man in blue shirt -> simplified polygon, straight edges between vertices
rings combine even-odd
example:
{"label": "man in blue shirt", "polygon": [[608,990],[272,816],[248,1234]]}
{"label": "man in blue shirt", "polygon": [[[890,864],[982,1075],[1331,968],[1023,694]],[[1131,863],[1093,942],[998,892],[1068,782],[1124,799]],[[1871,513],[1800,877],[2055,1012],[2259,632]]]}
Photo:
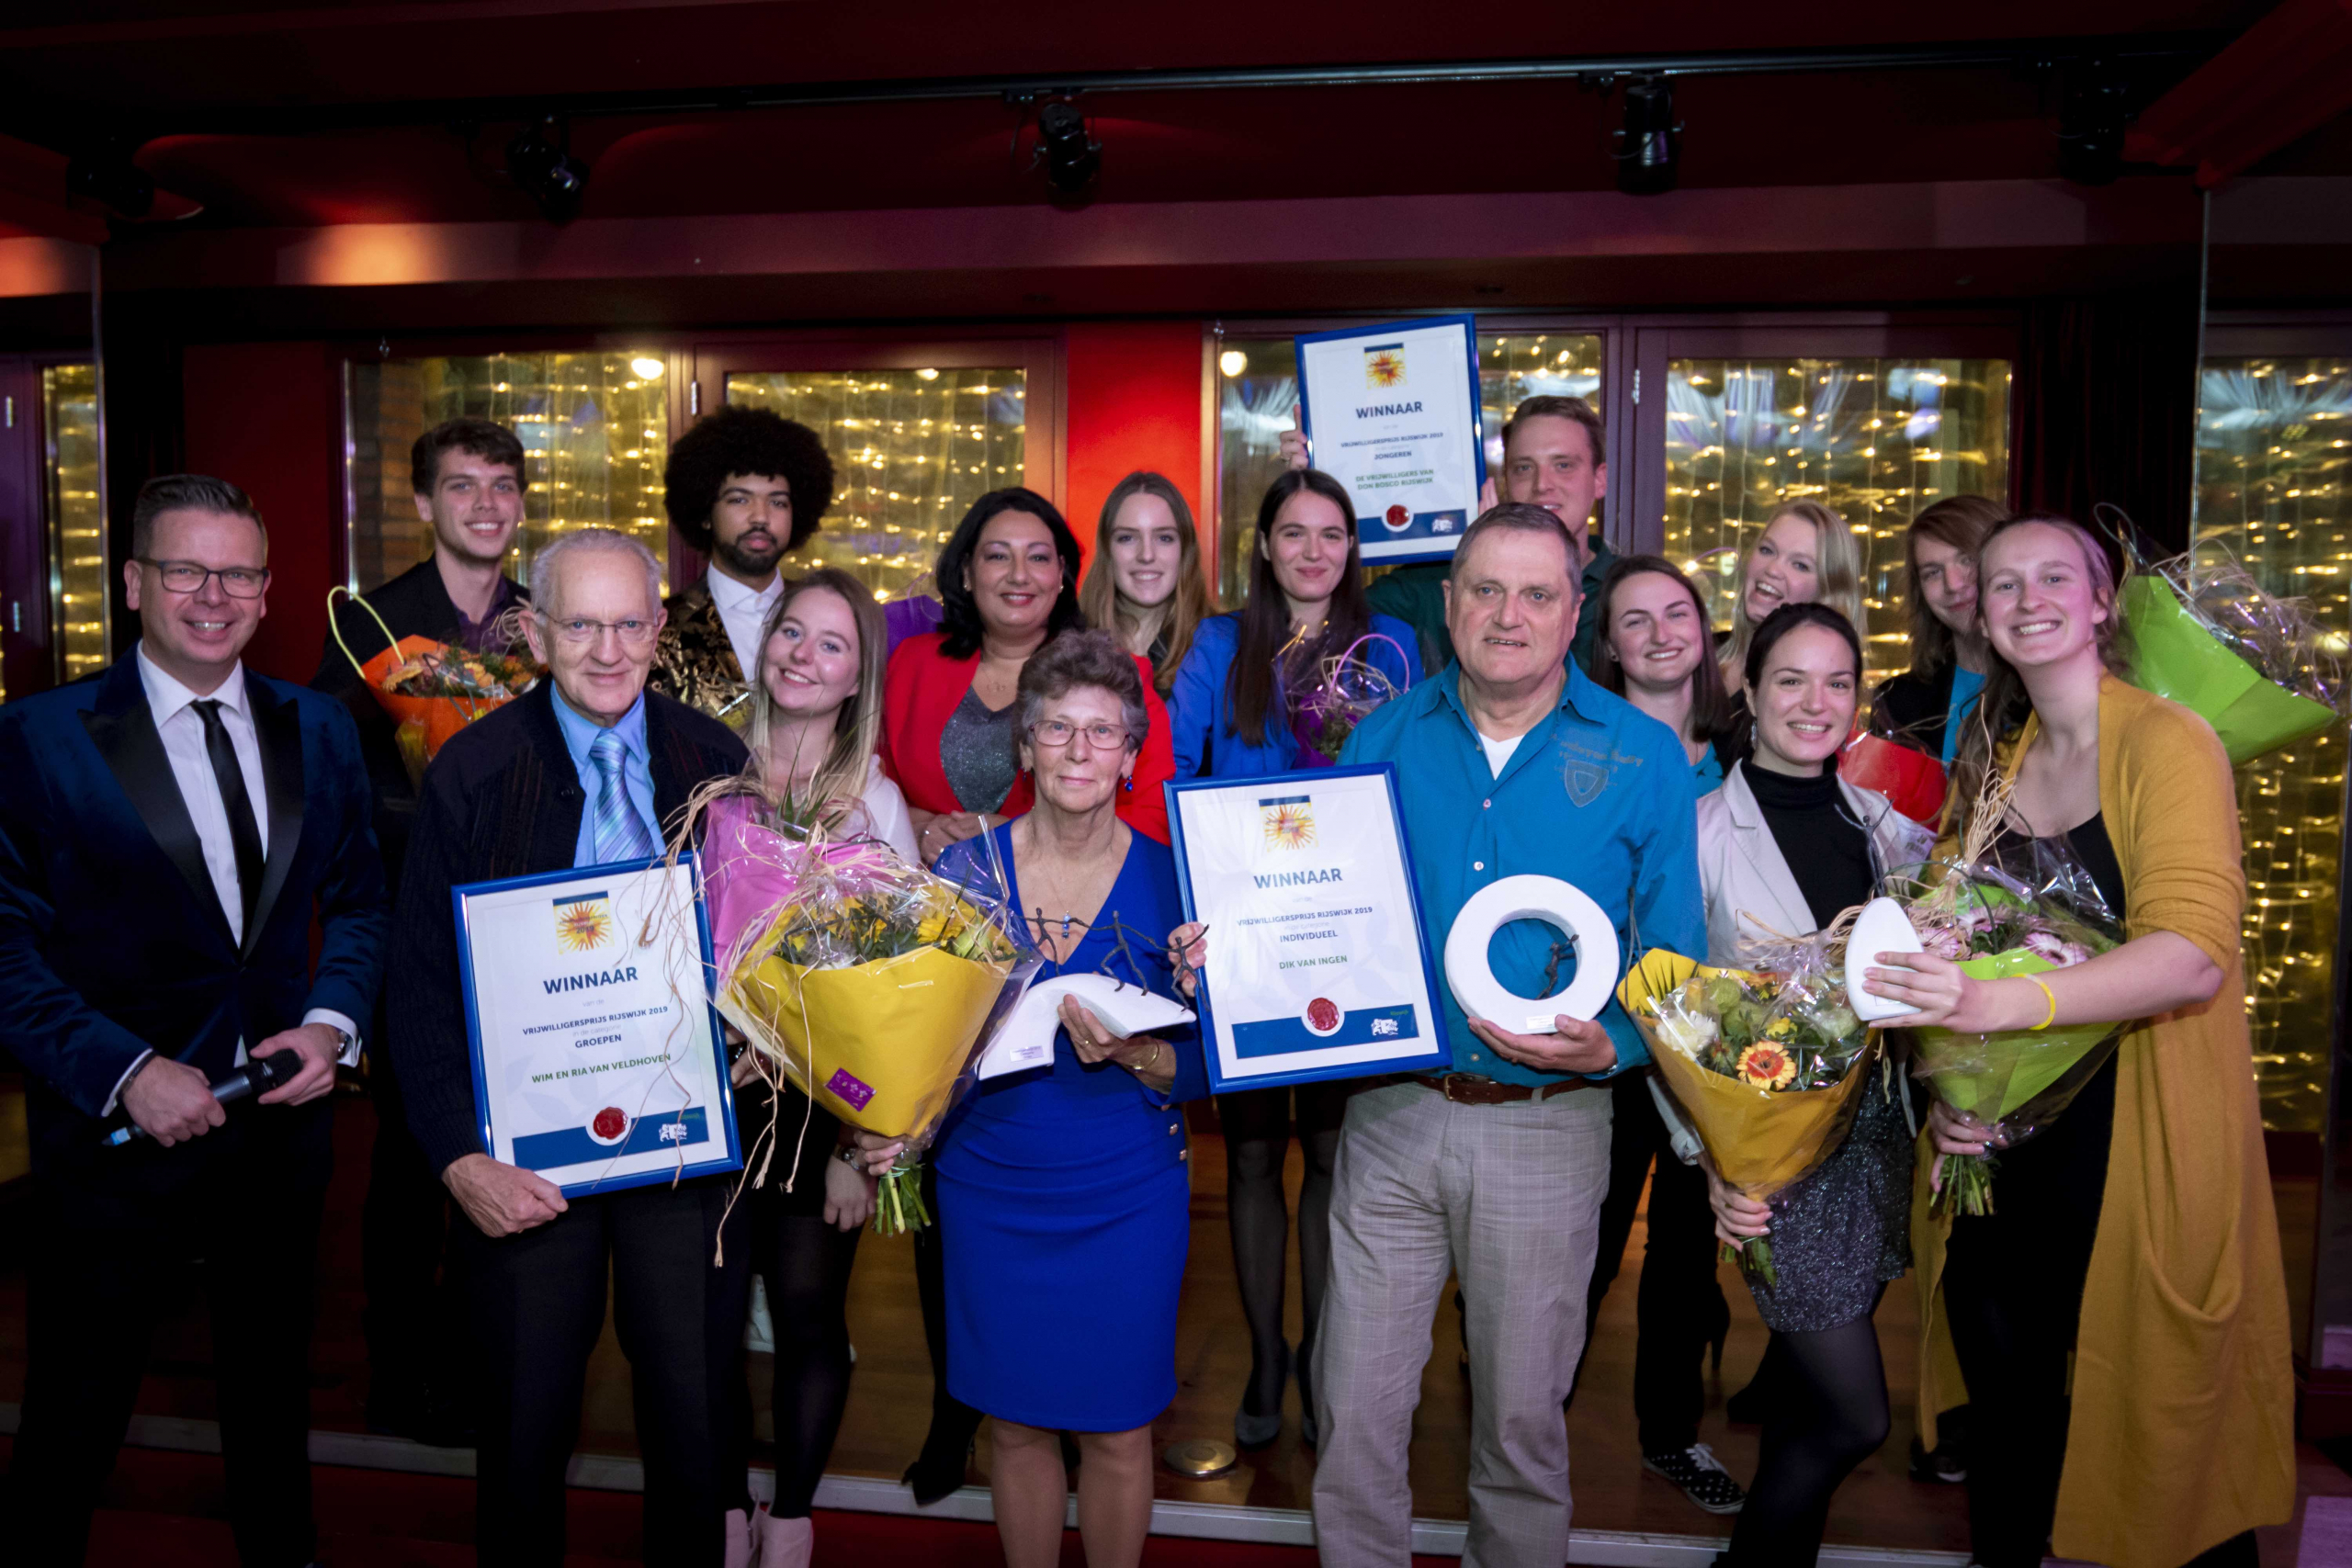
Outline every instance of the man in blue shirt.
{"label": "man in blue shirt", "polygon": [[620,1341],[632,1364],[646,1468],[645,1531],[650,1561],[721,1562],[729,1498],[719,1433],[731,1416],[719,1395],[735,1378],[749,1285],[735,1245],[713,1266],[734,1179],[721,1175],[570,1198],[536,1172],[495,1160],[484,1148],[474,1095],[450,891],[455,885],[586,866],[650,862],[698,786],[742,769],[745,747],[722,723],[645,688],[662,620],[658,564],[642,545],[615,531],[583,528],[540,548],[532,565],[529,638],[550,678],[451,737],[424,774],[395,920],[390,1040],[412,1132],[465,1216],[451,1238],[469,1282],[481,1375],[477,1540],[481,1562],[541,1564],[563,1559],[565,1470],[575,1441],[586,1362],[602,1329],[608,1287]]}
{"label": "man in blue shirt", "polygon": [[[1475,1568],[1555,1568],[1567,1558],[1570,1505],[1564,1404],[1585,1339],[1585,1302],[1609,1171],[1611,1077],[1647,1062],[1640,1037],[1613,998],[1597,1021],[1557,1017],[1554,1032],[1530,1035],[1465,1016],[1448,990],[1442,1017],[1455,1071],[1373,1087],[1351,1100],[1337,1160],[1317,1393],[1322,1437],[1313,1504],[1321,1557],[1343,1568],[1408,1562],[1411,1532],[1406,1453],[1434,1314],[1450,1271],[1463,1284],[1475,1414],[1466,1563]],[[1578,551],[1561,518],[1540,507],[1510,503],[1488,510],[1462,538],[1446,587],[1447,624],[1458,663],[1368,717],[1349,740],[1342,763],[1395,761],[1419,899],[1436,946],[1473,893],[1505,876],[1539,874],[1577,885],[1611,916],[1626,955],[1655,946],[1703,953],[1704,919],[1695,847],[1695,802],[1688,762],[1672,731],[1593,683],[1566,656],[1578,617]],[[1517,996],[1549,996],[1573,973],[1550,926],[1522,920],[1503,928],[1490,952],[1497,980]]]}

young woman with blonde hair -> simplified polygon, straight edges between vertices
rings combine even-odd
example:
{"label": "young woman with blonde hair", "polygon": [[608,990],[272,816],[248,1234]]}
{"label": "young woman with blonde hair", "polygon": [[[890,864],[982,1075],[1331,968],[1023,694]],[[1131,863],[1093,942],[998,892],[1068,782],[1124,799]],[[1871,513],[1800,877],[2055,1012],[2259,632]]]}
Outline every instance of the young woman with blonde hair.
{"label": "young woman with blonde hair", "polygon": [[[1961,832],[1988,773],[2007,779],[2003,836],[2064,840],[2128,937],[2101,956],[2035,977],[1977,980],[1934,955],[1878,953],[1865,985],[1921,1010],[1905,1022],[1977,1034],[2131,1019],[2111,1056],[2049,1127],[1999,1153],[1997,1211],[1950,1220],[1947,1237],[1918,1234],[1926,1330],[1948,1329],[1971,1404],[1969,1483],[1973,1556],[1986,1568],[2031,1568],[2046,1553],[2131,1568],[2254,1564],[2256,1527],[2288,1521],[2295,1506],[2294,1392],[2287,1301],[2246,1021],[2240,929],[2245,893],[2235,793],[2228,757],[2208,724],[2190,710],[2129,684],[2114,573],[2099,540],[2065,518],[2030,513],[1996,525],[1979,547],[1977,615],[1989,644],[1987,687],[1958,750],[1951,827]],[[1928,1120],[1939,1156],[1982,1153],[1993,1145],[1988,1129],[1937,1102]],[[1955,1402],[1924,1354],[1921,1407],[1930,1414]]]}
{"label": "young woman with blonde hair", "polygon": [[1730,637],[1719,651],[1718,663],[1724,689],[1737,699],[1746,698],[1745,664],[1756,627],[1783,604],[1821,603],[1839,612],[1859,632],[1866,628],[1866,610],[1861,589],[1861,555],[1850,527],[1836,512],[1817,502],[1798,499],[1777,506],[1740,558]]}

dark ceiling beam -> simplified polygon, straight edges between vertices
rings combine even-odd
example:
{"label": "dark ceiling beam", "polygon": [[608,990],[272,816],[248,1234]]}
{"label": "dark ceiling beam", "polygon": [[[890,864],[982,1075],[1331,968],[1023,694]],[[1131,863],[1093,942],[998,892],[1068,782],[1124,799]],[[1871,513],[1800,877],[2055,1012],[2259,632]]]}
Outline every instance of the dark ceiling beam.
{"label": "dark ceiling beam", "polygon": [[[965,99],[1035,100],[1064,96],[1549,81],[1601,87],[1628,75],[1786,74],[1965,67],[2048,69],[2081,61],[2185,64],[2211,56],[2229,35],[2201,31],[1838,48],[1765,49],[1422,62],[1180,68],[775,84],[736,87],[394,101],[165,111],[142,129],[148,133],[286,134],[398,126],[499,123],[556,113],[576,118],[711,113],[762,108]],[[91,105],[20,99],[6,118],[18,135],[41,141],[92,112]]]}
{"label": "dark ceiling beam", "polygon": [[2125,157],[2140,162],[2193,168],[2197,185],[2210,188],[2352,107],[2352,0],[2288,0],[2143,111],[2125,138]]}

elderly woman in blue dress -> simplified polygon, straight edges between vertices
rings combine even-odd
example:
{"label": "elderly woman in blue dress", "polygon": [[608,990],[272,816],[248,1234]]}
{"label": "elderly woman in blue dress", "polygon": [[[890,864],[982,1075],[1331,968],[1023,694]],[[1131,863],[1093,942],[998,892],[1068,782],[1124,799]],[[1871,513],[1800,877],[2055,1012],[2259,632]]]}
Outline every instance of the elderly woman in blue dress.
{"label": "elderly woman in blue dress", "polygon": [[[1074,998],[1063,998],[1052,1066],[983,1082],[953,1115],[933,1151],[945,1251],[950,1392],[994,1419],[989,1469],[995,1512],[1010,1568],[1058,1563],[1069,1486],[1057,1434],[1069,1431],[1080,1445],[1079,1522],[1090,1568],[1137,1563],[1148,1529],[1153,1491],[1149,1423],[1173,1401],[1176,1306],[1189,1241],[1189,1163],[1180,1101],[1208,1092],[1194,1028],[1120,1039]],[[1146,736],[1146,703],[1136,662],[1105,632],[1065,632],[1025,662],[1016,688],[1019,764],[1035,777],[1035,806],[989,834],[1045,962],[1037,979],[1098,972],[1169,997],[1190,997],[1191,972],[1176,973],[1166,950],[1182,917],[1170,850],[1129,828],[1115,814]],[[989,849],[977,837],[943,854],[939,869],[950,877],[985,871]]]}

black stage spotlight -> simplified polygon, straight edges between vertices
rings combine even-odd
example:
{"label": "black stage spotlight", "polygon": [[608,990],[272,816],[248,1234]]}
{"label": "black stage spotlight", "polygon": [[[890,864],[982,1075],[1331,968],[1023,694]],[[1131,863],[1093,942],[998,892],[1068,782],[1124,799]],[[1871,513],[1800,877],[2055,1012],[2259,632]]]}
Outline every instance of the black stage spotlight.
{"label": "black stage spotlight", "polygon": [[1046,177],[1057,200],[1072,203],[1088,197],[1101,172],[1102,143],[1090,138],[1084,114],[1066,100],[1045,104],[1038,111],[1037,159],[1045,168]]}
{"label": "black stage spotlight", "polygon": [[515,185],[535,202],[548,220],[561,224],[577,215],[590,172],[587,164],[570,155],[568,124],[560,116],[550,115],[525,124],[506,148],[507,171]]}
{"label": "black stage spotlight", "polygon": [[120,218],[134,220],[145,218],[153,207],[157,188],[152,177],[132,162],[129,144],[110,141],[101,146],[77,152],[69,161],[66,178],[69,194],[96,201]]}
{"label": "black stage spotlight", "polygon": [[1623,193],[1643,196],[1662,194],[1673,189],[1677,182],[1682,127],[1675,123],[1671,80],[1660,74],[1638,74],[1626,80],[1623,129],[1616,133],[1613,155],[1617,162],[1617,186]]}
{"label": "black stage spotlight", "polygon": [[2062,83],[2058,130],[2060,172],[2067,180],[2089,186],[2111,184],[2120,174],[2125,132],[2131,116],[2129,82],[2110,62],[2093,58],[2067,66]]}

